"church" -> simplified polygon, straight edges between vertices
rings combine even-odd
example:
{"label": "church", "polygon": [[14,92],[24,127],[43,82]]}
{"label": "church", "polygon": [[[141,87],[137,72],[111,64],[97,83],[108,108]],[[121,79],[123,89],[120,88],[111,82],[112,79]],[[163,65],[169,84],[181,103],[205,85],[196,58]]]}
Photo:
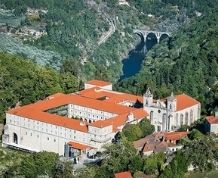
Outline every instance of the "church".
{"label": "church", "polygon": [[143,97],[143,106],[145,111],[149,113],[149,118],[151,122],[155,127],[155,131],[174,131],[178,129],[183,125],[190,125],[200,118],[201,109],[201,105],[200,102],[189,96],[185,94],[176,95],[174,96],[173,92],[169,97],[162,99],[155,100],[153,99],[153,95],[150,90],[151,89],[147,89],[147,90]]}

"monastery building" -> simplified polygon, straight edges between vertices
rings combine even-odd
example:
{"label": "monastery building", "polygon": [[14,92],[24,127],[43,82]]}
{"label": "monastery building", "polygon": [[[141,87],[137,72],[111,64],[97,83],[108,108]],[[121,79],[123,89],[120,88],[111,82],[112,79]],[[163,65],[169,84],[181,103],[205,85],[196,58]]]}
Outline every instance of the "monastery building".
{"label": "monastery building", "polygon": [[156,131],[169,131],[174,130],[185,124],[189,125],[200,117],[200,103],[194,99],[184,94],[176,96],[171,95],[170,97],[162,100],[153,100],[153,96],[149,90],[143,96],[139,96],[113,91],[111,83],[97,80],[93,80],[85,83],[85,90],[70,94],[57,93],[35,103],[11,109],[6,113],[6,123],[4,129],[3,140],[3,146],[15,147],[20,149],[39,152],[40,151],[49,151],[57,153],[64,156],[78,159],[82,155],[89,157],[93,155],[98,151],[102,151],[102,146],[108,143],[111,143],[115,136],[127,123],[131,124],[135,124],[146,118],[150,119],[151,123],[155,125]]}

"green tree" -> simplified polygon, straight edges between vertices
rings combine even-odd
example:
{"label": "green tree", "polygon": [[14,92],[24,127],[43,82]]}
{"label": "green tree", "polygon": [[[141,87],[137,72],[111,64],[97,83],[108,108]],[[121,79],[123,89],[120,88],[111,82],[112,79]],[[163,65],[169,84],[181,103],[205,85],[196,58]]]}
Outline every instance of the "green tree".
{"label": "green tree", "polygon": [[79,82],[77,78],[72,74],[68,72],[66,73],[64,73],[60,75],[60,85],[64,92],[67,93],[71,93],[75,92],[79,90]]}
{"label": "green tree", "polygon": [[199,138],[187,143],[184,148],[184,154],[187,159],[188,157],[188,162],[190,162],[195,168],[196,169],[201,171],[212,170],[215,166],[216,160],[217,162],[217,156],[216,158],[217,151],[215,147],[215,144],[212,137],[208,136],[200,138]]}
{"label": "green tree", "polygon": [[132,174],[133,173],[134,173],[138,171],[141,171],[143,167],[143,161],[140,155],[137,155],[135,156],[131,159],[129,164],[128,167]]}
{"label": "green tree", "polygon": [[21,174],[28,178],[33,178],[38,176],[39,175],[46,175],[51,177],[54,175],[57,162],[58,162],[58,155],[54,153],[50,152],[47,152],[43,151],[45,152],[34,153],[26,157],[22,160],[21,167]]}
{"label": "green tree", "polygon": [[179,151],[180,152],[177,152],[175,157],[174,158],[170,163],[164,170],[162,174],[161,173],[160,178],[173,178],[171,177],[179,178],[184,177],[185,172],[186,173],[190,162],[188,162],[188,158],[184,156],[183,152]]}
{"label": "green tree", "polygon": [[205,136],[199,131],[200,130],[194,129],[190,132],[189,137],[191,140],[199,139],[201,139]]}
{"label": "green tree", "polygon": [[150,121],[146,118],[144,119],[137,124],[128,124],[124,127],[122,131],[122,135],[123,135],[130,141],[134,141],[144,137],[153,133],[154,131],[155,130],[153,125],[151,125]]}
{"label": "green tree", "polygon": [[71,178],[75,177],[73,175],[73,166],[72,161],[59,161],[56,165],[56,167],[54,177],[57,178]]}
{"label": "green tree", "polygon": [[144,137],[151,134],[155,131],[155,129],[153,125],[151,125],[150,121],[146,118],[142,120],[139,124],[139,126],[141,130],[143,133],[143,137]]}
{"label": "green tree", "polygon": [[[0,122],[4,121],[3,120],[5,110],[18,104],[24,105],[44,98],[56,92],[62,91],[60,84],[60,77],[58,73],[54,70],[49,68],[39,66],[29,60],[24,58],[17,55],[11,55],[4,53],[0,53],[0,96],[1,100],[0,111]],[[62,83],[64,86],[63,80]]]}
{"label": "green tree", "polygon": [[106,149],[103,154],[105,158],[102,163],[100,170],[95,177],[113,177],[114,175],[114,173],[120,172],[128,170],[128,166],[130,165],[131,160],[133,160],[133,158],[137,159],[139,158],[135,158],[137,154],[137,153],[134,147],[129,143],[125,141],[122,141],[122,142],[118,144],[114,144],[107,146],[106,145]]}
{"label": "green tree", "polygon": [[157,153],[155,154],[154,154],[150,156],[145,158],[144,160],[143,171],[144,171],[146,175],[147,174],[151,175],[152,174],[156,174],[156,175],[162,171],[163,170],[163,166],[165,161],[165,157],[164,153]]}
{"label": "green tree", "polygon": [[130,141],[134,141],[139,139],[142,138],[143,134],[142,130],[140,129],[139,125],[131,124],[127,124],[123,129],[122,131],[124,136]]}

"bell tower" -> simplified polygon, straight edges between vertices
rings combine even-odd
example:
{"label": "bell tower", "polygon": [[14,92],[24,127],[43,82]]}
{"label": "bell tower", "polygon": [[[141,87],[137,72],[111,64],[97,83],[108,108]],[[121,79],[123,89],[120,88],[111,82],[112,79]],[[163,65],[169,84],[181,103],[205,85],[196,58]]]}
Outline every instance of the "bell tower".
{"label": "bell tower", "polygon": [[176,97],[175,98],[174,93],[172,92],[170,97],[167,98],[167,110],[171,112],[175,112],[177,108],[176,107],[176,102],[177,104]]}
{"label": "bell tower", "polygon": [[153,103],[153,95],[150,90],[149,88],[148,88],[145,93],[143,97],[143,103],[144,107],[148,107],[152,105]]}

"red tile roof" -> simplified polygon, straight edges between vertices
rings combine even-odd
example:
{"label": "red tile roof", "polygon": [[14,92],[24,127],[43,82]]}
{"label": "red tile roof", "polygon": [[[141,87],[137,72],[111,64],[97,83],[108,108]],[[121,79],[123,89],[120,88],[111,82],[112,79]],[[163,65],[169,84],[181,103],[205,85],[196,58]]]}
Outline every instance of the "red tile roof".
{"label": "red tile roof", "polygon": [[151,151],[156,152],[166,151],[167,147],[175,146],[175,144],[172,144],[166,141],[175,141],[179,140],[183,137],[187,136],[188,133],[186,132],[156,132],[141,139],[133,142],[133,144],[136,149],[141,149],[142,147],[142,151],[145,152]]}
{"label": "red tile roof", "polygon": [[208,123],[213,124],[218,124],[218,116],[207,116],[206,119],[208,122]]}
{"label": "red tile roof", "polygon": [[92,88],[80,91],[78,94],[85,97],[95,99],[99,99],[103,97],[107,97],[107,99],[105,101],[113,103],[120,103],[124,101],[129,101],[136,102],[138,100],[139,102],[143,102],[143,98],[142,96],[138,96],[125,93],[117,92],[115,91],[105,90],[98,87],[94,87]]}
{"label": "red tile roof", "polygon": [[117,173],[115,174],[115,178],[132,178],[132,176],[130,172],[128,171],[124,172]]}
{"label": "red tile roof", "polygon": [[195,105],[200,103],[198,102],[200,101],[198,101],[191,97],[185,94],[180,94],[182,95],[176,95],[177,105],[177,111],[179,111]]}
{"label": "red tile roof", "polygon": [[[134,108],[124,106],[116,104],[117,103],[109,103],[105,104],[105,102],[100,100],[97,100],[80,96],[75,94],[62,94],[64,95],[57,97],[52,98],[54,99],[48,99],[34,103],[34,108],[38,110],[45,111],[49,109],[53,108],[70,104],[73,104],[90,108],[107,112],[112,113],[118,114],[122,114],[134,110]],[[49,98],[51,97],[46,97]]]}
{"label": "red tile roof", "polygon": [[85,150],[93,148],[89,146],[84,144],[78,143],[71,141],[67,143],[69,144],[67,145],[69,145],[73,148],[80,150]]}
{"label": "red tile roof", "polygon": [[185,132],[169,132],[165,133],[165,140],[168,141],[168,140],[171,141],[177,141],[184,137],[188,135],[188,132],[184,131]]}
{"label": "red tile roof", "polygon": [[[113,125],[113,131],[117,130],[117,127],[122,126],[126,122],[127,116],[131,111],[136,119],[140,119],[144,118],[149,115],[142,109],[138,109],[131,107],[125,106],[118,103],[125,100],[134,102],[138,99],[142,99],[143,98],[134,95],[126,94],[118,92],[103,90],[96,91],[97,86],[96,88],[84,90],[75,94],[69,94],[57,93],[35,103],[20,107],[15,108],[8,111],[8,113],[16,115],[30,119],[39,121],[68,128],[84,132],[88,132],[87,125],[82,125],[79,120],[73,119],[68,118],[46,112],[47,110],[58,107],[70,104],[73,104],[102,111],[117,114],[115,117],[105,120],[95,122],[92,126],[100,127],[104,127],[109,125]],[[109,100],[98,100],[97,98],[105,95],[109,97]]]}
{"label": "red tile roof", "polygon": [[[97,121],[92,123],[91,125],[95,127],[101,128],[106,127],[110,125],[114,126],[113,127],[113,131],[116,131],[119,126],[121,126],[125,125],[126,122],[128,118],[128,114],[130,113],[126,113],[126,114],[119,115],[115,117],[109,119]],[[135,110],[131,112],[134,116],[134,118],[138,120],[146,118],[148,116],[147,112],[143,111],[145,110],[141,108],[142,109],[135,109]]]}
{"label": "red tile roof", "polygon": [[35,108],[34,104],[30,104],[32,105],[29,105],[18,108],[13,109],[8,112],[10,114],[11,114],[34,120],[50,124],[60,126],[67,128],[84,132],[88,132],[88,130],[87,125],[80,125],[80,121],[75,119],[72,119],[54,114],[52,114],[38,110],[39,109]]}
{"label": "red tile roof", "polygon": [[102,87],[109,85],[111,85],[111,83],[109,82],[104,81],[100,80],[89,80],[91,81],[87,81],[86,84],[88,84]]}
{"label": "red tile roof", "polygon": [[162,137],[163,139],[164,133],[165,132],[156,132],[143,138],[133,142],[134,147],[137,149],[138,149],[144,146],[146,142],[147,143],[156,143],[157,141],[159,142]]}

